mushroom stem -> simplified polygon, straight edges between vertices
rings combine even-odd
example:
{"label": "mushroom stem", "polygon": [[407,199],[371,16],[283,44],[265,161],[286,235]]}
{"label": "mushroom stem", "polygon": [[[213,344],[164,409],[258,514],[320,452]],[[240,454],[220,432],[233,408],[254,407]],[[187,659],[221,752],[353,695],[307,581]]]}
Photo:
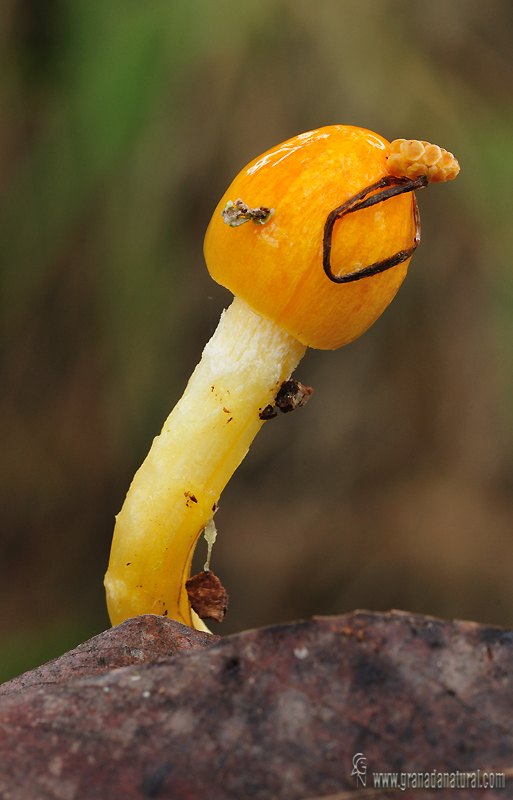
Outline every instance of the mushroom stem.
{"label": "mushroom stem", "polygon": [[288,379],[304,354],[306,347],[276,324],[254,313],[243,300],[235,298],[207,345],[182,397],[164,424],[161,434],[155,438],[147,458],[134,477],[121,512],[117,516],[109,565],[105,580],[109,613],[113,626],[132,616],[147,613],[166,615],[188,625],[203,629],[204,625],[190,608],[185,582],[189,577],[192,556],[197,539],[213,515],[222,490],[246,454],[253,439],[264,422],[258,415],[275,397],[283,381]]}

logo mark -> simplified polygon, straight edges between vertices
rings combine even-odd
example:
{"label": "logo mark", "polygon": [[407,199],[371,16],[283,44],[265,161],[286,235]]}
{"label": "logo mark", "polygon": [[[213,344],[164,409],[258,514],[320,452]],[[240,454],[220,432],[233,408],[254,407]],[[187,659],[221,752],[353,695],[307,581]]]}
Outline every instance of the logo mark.
{"label": "logo mark", "polygon": [[358,753],[353,756],[352,765],[353,763],[353,770],[351,776],[356,775],[356,783],[358,787],[358,781],[361,781],[363,787],[366,787],[366,774],[367,770],[366,759],[362,753]]}

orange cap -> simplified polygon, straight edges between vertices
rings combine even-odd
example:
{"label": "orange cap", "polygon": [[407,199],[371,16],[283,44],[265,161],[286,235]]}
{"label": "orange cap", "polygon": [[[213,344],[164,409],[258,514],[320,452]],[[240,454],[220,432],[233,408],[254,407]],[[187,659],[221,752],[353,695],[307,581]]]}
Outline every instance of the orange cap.
{"label": "orange cap", "polygon": [[[323,236],[326,219],[331,212],[362,190],[390,174],[387,169],[388,142],[376,134],[361,128],[336,125],[304,133],[279,145],[248,164],[234,180],[217,206],[206,233],[204,247],[206,263],[212,277],[242,299],[258,314],[272,320],[303,343],[314,348],[335,349],[357,338],[377,319],[394,297],[406,274],[409,259],[380,273],[348,283],[334,283],[323,270]],[[411,191],[339,218],[333,228],[331,244],[331,270],[335,276],[357,271],[412,247],[415,237],[414,199]],[[234,204],[240,197],[247,206],[274,208],[274,213],[262,224],[248,223],[235,227],[225,224],[222,212],[230,200]]]}

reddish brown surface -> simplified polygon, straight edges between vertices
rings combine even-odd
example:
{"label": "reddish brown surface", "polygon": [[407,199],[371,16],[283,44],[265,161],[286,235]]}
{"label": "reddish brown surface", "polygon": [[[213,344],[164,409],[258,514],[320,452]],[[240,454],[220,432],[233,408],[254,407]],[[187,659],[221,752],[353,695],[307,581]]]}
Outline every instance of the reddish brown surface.
{"label": "reddish brown surface", "polygon": [[144,615],[129,620],[92,638],[62,656],[47,663],[42,666],[0,685],[0,695],[18,692],[37,686],[64,682],[88,677],[120,667],[151,662],[183,652],[193,648],[207,646],[220,639],[219,637],[200,632],[165,617],[153,615]]}
{"label": "reddish brown surface", "polygon": [[[464,622],[449,622],[401,613],[377,614],[360,612],[342,617],[323,618],[246,632],[159,662],[134,665],[84,679],[33,688],[0,698],[0,797],[5,800],[77,800],[154,798],[232,800],[247,798],[297,800],[330,796],[355,797],[355,778],[351,776],[353,755],[361,752],[367,760],[367,786],[373,788],[372,771],[414,772],[485,770],[508,771],[513,764],[513,632]],[[406,791],[392,795],[372,792],[368,797],[457,798],[513,797],[513,783],[501,791]]]}

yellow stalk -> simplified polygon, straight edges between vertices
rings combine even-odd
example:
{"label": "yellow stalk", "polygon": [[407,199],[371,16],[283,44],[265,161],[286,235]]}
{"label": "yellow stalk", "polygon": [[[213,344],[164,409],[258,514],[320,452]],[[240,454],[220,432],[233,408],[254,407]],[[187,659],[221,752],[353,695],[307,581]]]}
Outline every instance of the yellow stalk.
{"label": "yellow stalk", "polygon": [[205,258],[212,277],[237,295],[207,346],[183,396],[171,414],[132,483],[116,523],[110,561],[105,581],[109,611],[113,625],[143,612],[164,615],[205,630],[205,626],[190,607],[185,586],[196,541],[213,516],[219,496],[262,425],[259,412],[273,402],[282,383],[289,378],[308,346],[332,350],[360,336],[390,303],[405,276],[409,259],[421,239],[416,202],[407,194],[429,183],[454,179],[460,166],[449,152],[423,141],[397,140],[391,144],[366,129],[336,125],[299,135],[259,157],[238,174],[215,211],[205,237]]}
{"label": "yellow stalk", "polygon": [[222,490],[246,454],[253,439],[262,425],[259,412],[273,401],[282,382],[288,379],[304,354],[307,347],[274,323],[255,314],[242,300],[236,298],[224,314],[185,390],[184,394],[164,424],[161,434],[155,438],[147,458],[134,477],[122,509],[117,517],[109,565],[105,580],[109,613],[113,626],[127,618],[146,613],[166,615],[188,625],[206,629],[190,607],[185,586],[196,541],[207,523],[212,517]]}

